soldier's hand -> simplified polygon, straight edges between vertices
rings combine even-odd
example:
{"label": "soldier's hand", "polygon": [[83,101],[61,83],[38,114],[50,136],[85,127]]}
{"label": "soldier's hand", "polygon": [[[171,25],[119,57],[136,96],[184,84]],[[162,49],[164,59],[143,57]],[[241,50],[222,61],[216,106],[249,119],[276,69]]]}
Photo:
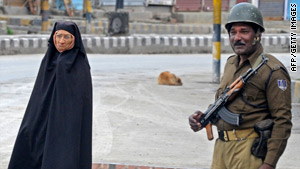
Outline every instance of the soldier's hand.
{"label": "soldier's hand", "polygon": [[201,116],[203,113],[200,111],[196,111],[195,113],[189,116],[189,123],[191,127],[191,129],[195,132],[196,132],[202,129],[202,127],[200,123],[199,124],[199,120]]}
{"label": "soldier's hand", "polygon": [[274,167],[266,163],[262,164],[264,165],[261,165],[259,169],[276,169]]}

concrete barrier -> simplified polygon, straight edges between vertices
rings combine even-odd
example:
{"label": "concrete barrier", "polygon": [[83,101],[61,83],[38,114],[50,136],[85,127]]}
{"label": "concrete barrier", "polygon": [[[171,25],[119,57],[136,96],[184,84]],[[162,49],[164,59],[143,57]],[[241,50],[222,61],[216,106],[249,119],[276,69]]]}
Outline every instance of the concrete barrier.
{"label": "concrete barrier", "polygon": [[[83,40],[87,53],[116,54],[120,54],[124,53],[129,54],[145,54],[168,53],[211,53],[212,49],[212,35],[165,35],[152,34],[148,35],[136,35],[112,37],[88,35],[83,35]],[[49,35],[16,35],[12,36],[0,36],[0,55],[21,54],[25,54],[44,53],[47,49]],[[262,43],[266,52],[270,52],[274,53],[279,52],[283,53],[285,52],[289,52],[290,39],[289,34],[269,35],[267,34],[262,36]],[[227,34],[223,34],[221,38],[222,48],[222,53],[232,53],[228,36]],[[297,48],[300,48],[299,43]]]}

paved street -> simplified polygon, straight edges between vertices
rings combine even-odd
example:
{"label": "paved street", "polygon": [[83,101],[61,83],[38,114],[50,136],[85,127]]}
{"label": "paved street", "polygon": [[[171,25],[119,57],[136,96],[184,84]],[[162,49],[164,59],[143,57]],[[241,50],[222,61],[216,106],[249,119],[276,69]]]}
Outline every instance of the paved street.
{"label": "paved street", "polygon": [[[94,108],[93,127],[93,162],[130,164],[169,167],[200,168],[210,168],[214,141],[207,141],[205,131],[195,133],[190,130],[187,119],[190,114],[199,109],[204,111],[213,100],[217,84],[211,83],[212,75],[212,59],[210,54],[150,55],[105,55],[89,54],[89,58],[93,79]],[[44,55],[36,54],[34,55],[22,55],[0,56],[0,169],[6,169],[18,130],[29,99],[41,60]],[[293,103],[293,119],[294,127],[286,150],[279,162],[277,169],[294,169],[299,168],[300,162],[300,103]],[[167,70],[176,74],[183,80],[183,86],[165,86],[157,85],[157,78],[160,73]],[[289,65],[289,53],[275,54],[285,65]],[[228,56],[222,54],[221,71]],[[300,77],[298,64],[298,73],[291,74],[293,80]],[[218,135],[215,130],[215,137]]]}

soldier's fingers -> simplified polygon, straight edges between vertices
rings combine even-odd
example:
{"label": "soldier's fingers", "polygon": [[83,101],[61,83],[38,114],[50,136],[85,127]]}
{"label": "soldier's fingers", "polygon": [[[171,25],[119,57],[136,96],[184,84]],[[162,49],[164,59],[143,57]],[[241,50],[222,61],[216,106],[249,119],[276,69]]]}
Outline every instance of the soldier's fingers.
{"label": "soldier's fingers", "polygon": [[199,131],[201,129],[197,126],[193,127],[190,128],[195,132]]}
{"label": "soldier's fingers", "polygon": [[199,120],[203,113],[201,111],[197,111],[195,112],[193,117],[195,118],[193,119]]}
{"label": "soldier's fingers", "polygon": [[201,128],[201,124],[193,119],[194,120],[189,121],[190,126],[192,127]]}
{"label": "soldier's fingers", "polygon": [[192,127],[199,128],[202,126],[198,123],[190,123],[191,128]]}
{"label": "soldier's fingers", "polygon": [[189,122],[192,123],[196,123],[197,122],[195,116],[196,118],[196,114],[191,114],[193,115],[189,116]]}

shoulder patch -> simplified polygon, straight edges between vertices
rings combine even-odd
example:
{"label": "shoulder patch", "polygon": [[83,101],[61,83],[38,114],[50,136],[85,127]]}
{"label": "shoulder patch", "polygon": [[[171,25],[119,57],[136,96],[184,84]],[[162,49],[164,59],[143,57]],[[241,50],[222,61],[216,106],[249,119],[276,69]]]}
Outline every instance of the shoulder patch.
{"label": "shoulder patch", "polygon": [[282,79],[278,79],[277,82],[279,88],[283,91],[285,91],[287,88],[287,81]]}

